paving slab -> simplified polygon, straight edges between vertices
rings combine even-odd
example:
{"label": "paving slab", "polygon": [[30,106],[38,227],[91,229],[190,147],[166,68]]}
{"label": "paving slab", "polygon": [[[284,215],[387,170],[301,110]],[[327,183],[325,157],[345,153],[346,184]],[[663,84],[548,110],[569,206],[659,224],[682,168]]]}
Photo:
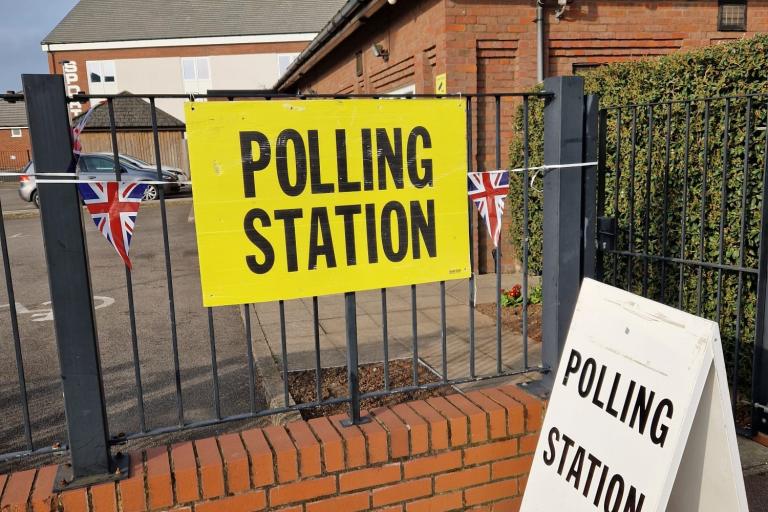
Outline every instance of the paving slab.
{"label": "paving slab", "polygon": [[[495,374],[498,362],[495,319],[474,311],[474,334],[470,335],[469,280],[457,280],[445,282],[445,329],[447,366],[450,378],[470,378],[470,346],[474,345],[474,375],[479,376]],[[439,283],[416,285],[416,340],[420,359],[433,368],[441,371],[443,366],[441,300]],[[286,339],[289,371],[315,368],[314,314],[312,297],[284,302]],[[361,363],[381,362],[384,356],[384,322],[381,290],[370,290],[356,293],[359,358]],[[386,321],[390,360],[413,356],[413,327],[412,290],[410,286],[386,289],[387,308]],[[343,294],[318,297],[319,333],[323,366],[346,365],[345,311]],[[267,344],[273,354],[281,354],[280,316],[277,302],[254,305],[256,321],[264,339],[255,341]],[[524,369],[523,342],[520,335],[503,328],[501,360],[503,371]],[[478,303],[496,301],[496,275],[477,276],[474,287]],[[502,277],[502,287],[508,288],[521,282],[522,275],[505,273]],[[540,361],[540,348],[530,342],[528,363],[535,367]]]}

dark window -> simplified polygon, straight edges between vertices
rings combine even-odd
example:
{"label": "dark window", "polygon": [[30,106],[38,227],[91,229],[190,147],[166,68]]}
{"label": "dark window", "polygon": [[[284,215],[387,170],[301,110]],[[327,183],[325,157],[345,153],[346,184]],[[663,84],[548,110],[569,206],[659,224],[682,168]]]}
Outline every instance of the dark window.
{"label": "dark window", "polygon": [[719,0],[718,19],[718,31],[746,31],[746,14],[747,4],[746,0]]}
{"label": "dark window", "polygon": [[89,172],[96,173],[114,173],[114,161],[105,157],[93,156],[83,156],[81,159]]}
{"label": "dark window", "polygon": [[363,67],[362,52],[360,51],[361,52],[357,52],[355,57],[356,59],[356,76],[359,76],[358,77],[363,75]]}

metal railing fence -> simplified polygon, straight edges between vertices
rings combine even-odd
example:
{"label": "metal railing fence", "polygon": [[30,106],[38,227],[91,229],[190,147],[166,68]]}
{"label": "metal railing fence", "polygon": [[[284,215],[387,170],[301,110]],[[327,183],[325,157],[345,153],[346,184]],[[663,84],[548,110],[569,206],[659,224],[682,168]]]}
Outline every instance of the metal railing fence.
{"label": "metal railing fence", "polygon": [[738,425],[746,435],[768,427],[764,406],[768,401],[765,330],[767,249],[768,224],[765,180],[768,175],[768,136],[768,97],[761,95],[740,95],[617,106],[600,111],[601,132],[598,207],[601,220],[599,267],[603,281],[719,322],[729,376],[733,411]]}
{"label": "metal railing fence", "polygon": [[[248,394],[247,407],[243,410],[227,413],[232,408],[222,406],[222,387],[215,317],[218,312],[213,308],[205,308],[207,332],[198,332],[199,339],[206,338],[209,352],[209,374],[198,378],[209,381],[211,394],[207,417],[191,419],[186,406],[185,387],[190,385],[184,378],[185,373],[182,362],[183,346],[188,339],[181,340],[179,335],[178,300],[173,249],[174,242],[173,229],[169,227],[168,199],[163,192],[163,187],[159,187],[160,228],[162,233],[162,269],[164,277],[166,308],[156,303],[156,314],[167,315],[166,334],[162,336],[162,344],[153,349],[153,354],[170,349],[172,403],[166,403],[165,409],[173,409],[173,420],[160,425],[151,418],[152,412],[147,410],[147,384],[153,378],[145,376],[146,353],[142,364],[141,333],[138,326],[142,319],[137,313],[137,302],[143,301],[142,297],[133,295],[136,284],[133,272],[125,266],[123,276],[113,276],[114,280],[124,282],[125,298],[127,309],[127,328],[123,335],[129,342],[133,393],[131,409],[138,425],[138,429],[130,430],[131,425],[109,424],[109,444],[117,444],[129,440],[188,429],[341,403],[349,404],[352,423],[361,421],[360,404],[362,400],[391,394],[425,390],[447,385],[455,385],[494,378],[546,371],[548,365],[532,363],[529,357],[528,310],[529,280],[527,243],[523,246],[521,255],[522,271],[523,316],[521,346],[522,358],[513,368],[505,357],[507,345],[502,328],[500,254],[496,259],[497,278],[495,282],[496,316],[494,348],[495,364],[491,371],[481,373],[476,366],[477,343],[475,330],[476,278],[473,272],[466,285],[467,301],[466,313],[469,326],[466,375],[449,375],[447,345],[446,282],[439,282],[440,312],[440,364],[430,366],[440,376],[436,382],[421,382],[417,370],[423,362],[418,349],[424,338],[420,335],[418,321],[419,301],[416,284],[410,287],[412,380],[407,386],[393,386],[390,380],[389,336],[388,331],[388,289],[380,289],[383,378],[381,389],[363,393],[357,387],[358,372],[357,337],[355,326],[355,293],[345,294],[347,337],[346,351],[348,364],[349,388],[347,396],[323,400],[321,389],[321,353],[319,327],[319,297],[312,297],[312,317],[315,345],[316,401],[295,404],[291,403],[288,379],[291,354],[288,348],[289,336],[286,327],[288,316],[284,300],[278,303],[281,348],[278,362],[283,378],[283,406],[261,407],[257,398],[258,378],[254,362],[251,307],[245,303],[241,308],[245,336],[242,342],[242,365],[246,366]],[[23,434],[18,445],[12,448],[6,443],[0,460],[24,456],[42,452],[69,448],[62,439],[39,441],[35,433],[36,427],[30,420],[30,408],[36,405],[28,399],[27,378],[22,348],[23,342],[19,329],[18,312],[15,308],[13,262],[8,250],[8,239],[3,223],[0,219],[0,246],[2,250],[6,294],[10,305],[8,315],[12,326],[18,396],[22,404]],[[512,122],[502,118],[500,106],[503,100],[513,98],[520,102],[525,113],[524,131],[517,135],[528,141],[528,106],[531,101],[542,101],[552,96],[547,93],[499,93],[460,95],[466,100],[468,171],[476,170],[473,158],[478,137],[474,114],[479,101],[493,102],[495,132],[492,136],[495,144],[495,161],[486,162],[499,170],[502,166],[502,125]],[[147,101],[153,137],[158,181],[162,181],[162,165],[158,139],[157,116],[157,101],[170,99],[196,101],[217,99],[235,101],[239,99],[321,101],[325,99],[382,98],[382,95],[306,95],[292,96],[243,91],[236,94],[231,92],[209,95],[135,95]],[[95,98],[105,100],[109,115],[113,160],[118,163],[119,150],[114,105],[127,96],[80,96],[64,99],[63,94],[51,101],[69,102],[74,101],[85,102]],[[74,208],[74,204],[68,205],[47,205],[45,199],[56,194],[54,187],[62,187],[67,185],[45,184],[44,177],[39,175],[37,180],[47,189],[41,198],[43,220],[45,224],[46,208],[57,209],[47,214],[55,216],[61,208]],[[472,204],[468,200],[468,213],[470,224],[470,248],[474,245],[476,235],[480,233]],[[526,168],[521,190],[511,193],[521,193],[525,196],[524,231],[528,229],[527,199],[530,177]],[[33,139],[33,151],[36,156],[46,150],[35,147],[35,131],[41,121],[33,115],[30,120]],[[59,351],[63,350],[74,341],[62,337],[62,331],[57,327]],[[443,96],[409,94],[396,96],[417,102],[420,98],[439,98]],[[102,368],[94,368],[109,377],[103,362],[109,356],[101,349]],[[53,309],[57,308],[57,290],[52,285],[51,294]],[[24,101],[23,95],[4,95],[0,99]],[[51,117],[44,123],[62,126],[62,120]],[[116,405],[107,400],[106,407],[108,415]],[[121,174],[116,164],[115,180],[120,182]],[[526,142],[525,161],[527,167],[528,151]],[[49,265],[48,272],[58,271]],[[67,369],[63,367],[62,372],[67,378]],[[81,402],[75,406],[82,407],[88,404]],[[69,424],[71,439],[73,426]],[[91,268],[95,259],[91,255]],[[126,409],[126,402],[119,405]],[[62,169],[42,169],[53,171]]]}

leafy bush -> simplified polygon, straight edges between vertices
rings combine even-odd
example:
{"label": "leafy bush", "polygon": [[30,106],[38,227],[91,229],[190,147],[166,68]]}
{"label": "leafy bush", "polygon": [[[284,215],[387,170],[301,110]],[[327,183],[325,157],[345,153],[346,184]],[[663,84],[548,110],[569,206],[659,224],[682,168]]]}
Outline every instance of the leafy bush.
{"label": "leafy bush", "polygon": [[[667,260],[605,256],[606,281],[720,322],[728,362],[733,366],[738,361],[741,386],[748,386],[756,315],[756,275],[752,272],[741,273],[717,268],[722,264],[757,269],[766,141],[766,96],[743,97],[768,92],[768,35],[647,60],[612,64],[585,73],[585,92],[600,94],[600,106],[606,109],[605,215],[617,217],[619,227],[618,250],[664,256]],[[538,274],[541,269],[541,181],[530,193],[530,270]],[[529,147],[531,167],[543,163],[543,101],[529,101]],[[522,175],[511,176],[510,209],[512,213],[511,235],[518,248],[522,242]],[[511,166],[523,166],[523,136],[519,137],[510,145]],[[519,108],[514,121],[517,134],[522,134],[524,112]],[[693,262],[701,261],[710,265],[700,270]],[[742,342],[736,359],[737,339]]]}

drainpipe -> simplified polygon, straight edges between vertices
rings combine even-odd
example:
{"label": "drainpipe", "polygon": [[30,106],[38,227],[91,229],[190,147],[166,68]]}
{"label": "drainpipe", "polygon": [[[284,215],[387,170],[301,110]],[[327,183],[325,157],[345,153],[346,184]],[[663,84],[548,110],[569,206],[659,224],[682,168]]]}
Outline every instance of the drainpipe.
{"label": "drainpipe", "polygon": [[545,20],[544,15],[544,0],[537,0],[536,14],[537,34],[537,82],[541,84],[544,80],[544,26]]}

